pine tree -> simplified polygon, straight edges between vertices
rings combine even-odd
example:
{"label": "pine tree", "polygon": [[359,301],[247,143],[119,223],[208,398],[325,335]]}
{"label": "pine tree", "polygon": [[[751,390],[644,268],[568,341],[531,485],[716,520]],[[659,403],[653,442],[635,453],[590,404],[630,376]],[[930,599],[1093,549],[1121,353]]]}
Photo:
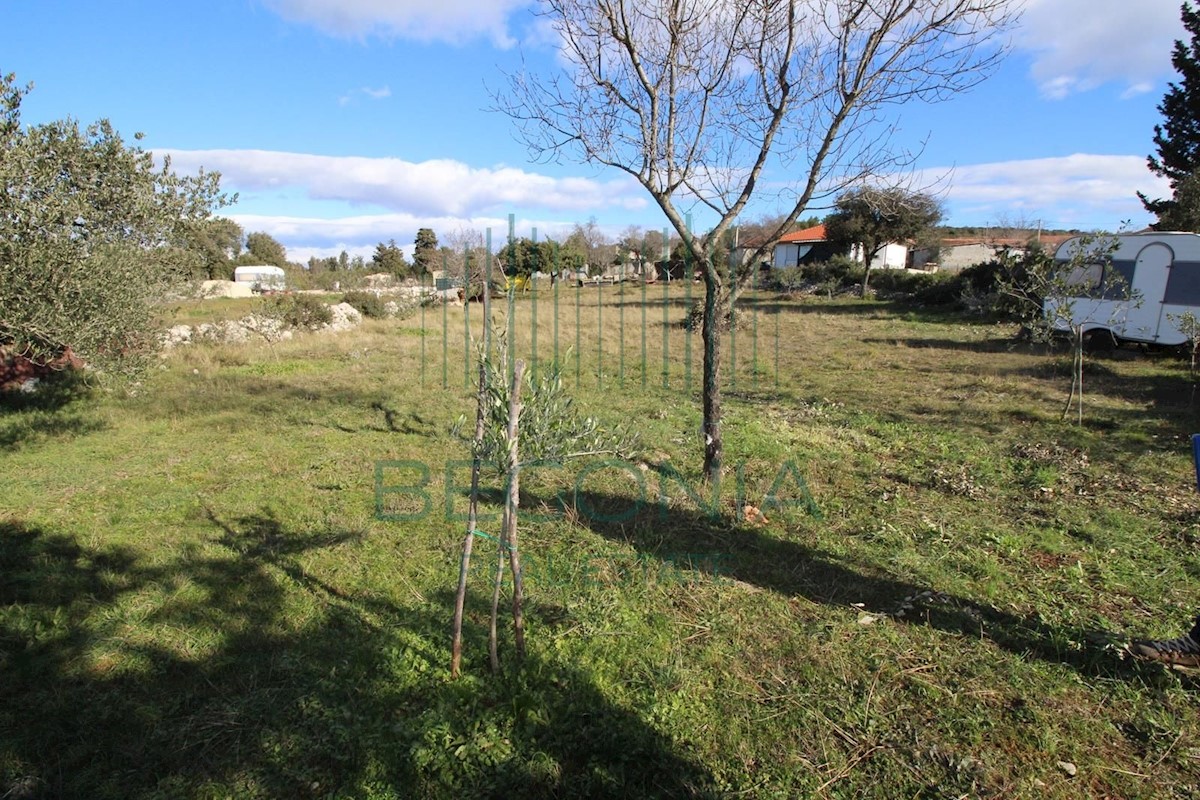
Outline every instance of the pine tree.
{"label": "pine tree", "polygon": [[1154,142],[1158,153],[1148,157],[1148,168],[1156,175],[1167,178],[1172,190],[1172,198],[1151,200],[1139,192],[1139,196],[1146,210],[1158,216],[1155,228],[1161,230],[1200,230],[1200,205],[1195,204],[1197,179],[1200,172],[1200,14],[1185,2],[1180,10],[1184,27],[1191,35],[1190,44],[1177,39],[1172,55],[1172,64],[1181,77],[1178,83],[1171,83],[1158,108],[1164,119],[1163,123],[1155,126]]}

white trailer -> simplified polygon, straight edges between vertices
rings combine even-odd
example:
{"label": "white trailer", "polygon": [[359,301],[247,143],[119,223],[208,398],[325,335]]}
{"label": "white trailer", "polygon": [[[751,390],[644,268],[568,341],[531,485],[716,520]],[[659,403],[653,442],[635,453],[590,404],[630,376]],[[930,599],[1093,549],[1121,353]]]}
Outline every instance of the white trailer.
{"label": "white trailer", "polygon": [[234,282],[241,284],[250,284],[255,292],[282,290],[287,288],[286,272],[280,267],[268,265],[249,265],[236,267],[234,274]]}
{"label": "white trailer", "polygon": [[[1054,325],[1065,331],[1071,326],[1081,326],[1085,338],[1109,337],[1117,343],[1124,341],[1176,346],[1190,340],[1180,329],[1178,316],[1190,311],[1200,321],[1200,234],[1177,232],[1149,232],[1118,235],[1105,242],[1103,237],[1090,247],[1095,251],[1117,241],[1110,260],[1099,259],[1075,268],[1069,282],[1080,289],[1078,296],[1045,298],[1046,315],[1057,317]],[[1084,243],[1078,236],[1062,244],[1056,252],[1055,260],[1065,264],[1074,261]],[[1070,311],[1071,323],[1066,320],[1067,313],[1055,313],[1060,308]]]}

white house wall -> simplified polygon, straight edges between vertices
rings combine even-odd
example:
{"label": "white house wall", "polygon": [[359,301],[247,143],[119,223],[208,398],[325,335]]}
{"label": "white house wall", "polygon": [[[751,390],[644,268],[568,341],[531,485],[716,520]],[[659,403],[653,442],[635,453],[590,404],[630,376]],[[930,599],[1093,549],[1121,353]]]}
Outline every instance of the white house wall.
{"label": "white house wall", "polygon": [[784,243],[775,245],[773,265],[776,268],[783,268],[794,267],[799,264],[801,258],[811,250],[812,245],[806,243],[802,244]]}
{"label": "white house wall", "polygon": [[[779,243],[774,247],[773,267],[778,268],[796,267],[802,258],[811,250],[812,244]],[[891,243],[884,246],[873,260],[873,266],[877,268],[902,268],[906,267],[908,248],[903,244]],[[862,246],[857,244],[850,247],[849,258],[858,263],[863,263]]]}
{"label": "white house wall", "polygon": [[876,255],[874,262],[874,266],[891,269],[903,269],[906,265],[907,260],[908,248],[904,245],[896,243],[889,243],[883,247],[881,252]]}

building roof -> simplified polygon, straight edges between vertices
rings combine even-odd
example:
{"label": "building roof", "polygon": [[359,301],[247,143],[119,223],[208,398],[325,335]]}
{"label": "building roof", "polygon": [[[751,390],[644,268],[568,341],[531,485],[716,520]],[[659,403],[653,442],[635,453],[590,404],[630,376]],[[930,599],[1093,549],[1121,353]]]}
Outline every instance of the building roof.
{"label": "building roof", "polygon": [[822,224],[804,230],[796,231],[786,234],[779,239],[779,243],[815,243],[827,241],[826,226]]}
{"label": "building roof", "polygon": [[973,245],[991,247],[1003,247],[1022,248],[1026,247],[1033,241],[1039,241],[1046,250],[1053,250],[1064,242],[1078,235],[1069,233],[1065,234],[1051,234],[1047,233],[1037,234],[1031,232],[1022,235],[1012,236],[970,237],[949,237],[941,239],[940,244],[941,248],[949,248]]}

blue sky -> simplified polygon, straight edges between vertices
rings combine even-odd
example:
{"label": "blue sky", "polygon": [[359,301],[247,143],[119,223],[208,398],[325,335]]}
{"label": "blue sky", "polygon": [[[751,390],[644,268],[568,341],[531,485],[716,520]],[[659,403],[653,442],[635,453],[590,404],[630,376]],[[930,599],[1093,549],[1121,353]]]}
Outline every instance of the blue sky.
{"label": "blue sky", "polygon": [[[519,234],[557,235],[592,217],[614,238],[631,224],[658,230],[664,222],[641,189],[620,174],[575,164],[532,164],[505,116],[487,110],[506,70],[555,70],[553,43],[526,3],[510,0],[212,0],[203,4],[141,0],[0,0],[0,69],[36,86],[23,105],[24,122],[33,123],[69,116],[86,123],[107,116],[126,137],[142,131],[146,148],[170,155],[181,171],[202,166],[222,172],[224,187],[241,195],[238,204],[223,211],[249,231],[264,230],[282,241],[294,261],[346,251],[369,256],[377,242],[393,239],[409,249],[418,227],[432,227],[444,243],[457,233],[491,228],[498,239],[506,235],[508,214],[516,215]],[[950,225],[994,225],[1028,220],[1051,228],[1114,229],[1126,221],[1137,227],[1150,221],[1134,193],[1162,196],[1166,187],[1145,169],[1160,100],[1174,74],[1170,64],[1171,42],[1184,36],[1176,0],[1027,0],[1022,25],[1013,35],[1014,49],[999,71],[979,87],[938,105],[908,104],[899,109],[900,141],[925,144],[918,166],[921,180],[941,179]]]}

